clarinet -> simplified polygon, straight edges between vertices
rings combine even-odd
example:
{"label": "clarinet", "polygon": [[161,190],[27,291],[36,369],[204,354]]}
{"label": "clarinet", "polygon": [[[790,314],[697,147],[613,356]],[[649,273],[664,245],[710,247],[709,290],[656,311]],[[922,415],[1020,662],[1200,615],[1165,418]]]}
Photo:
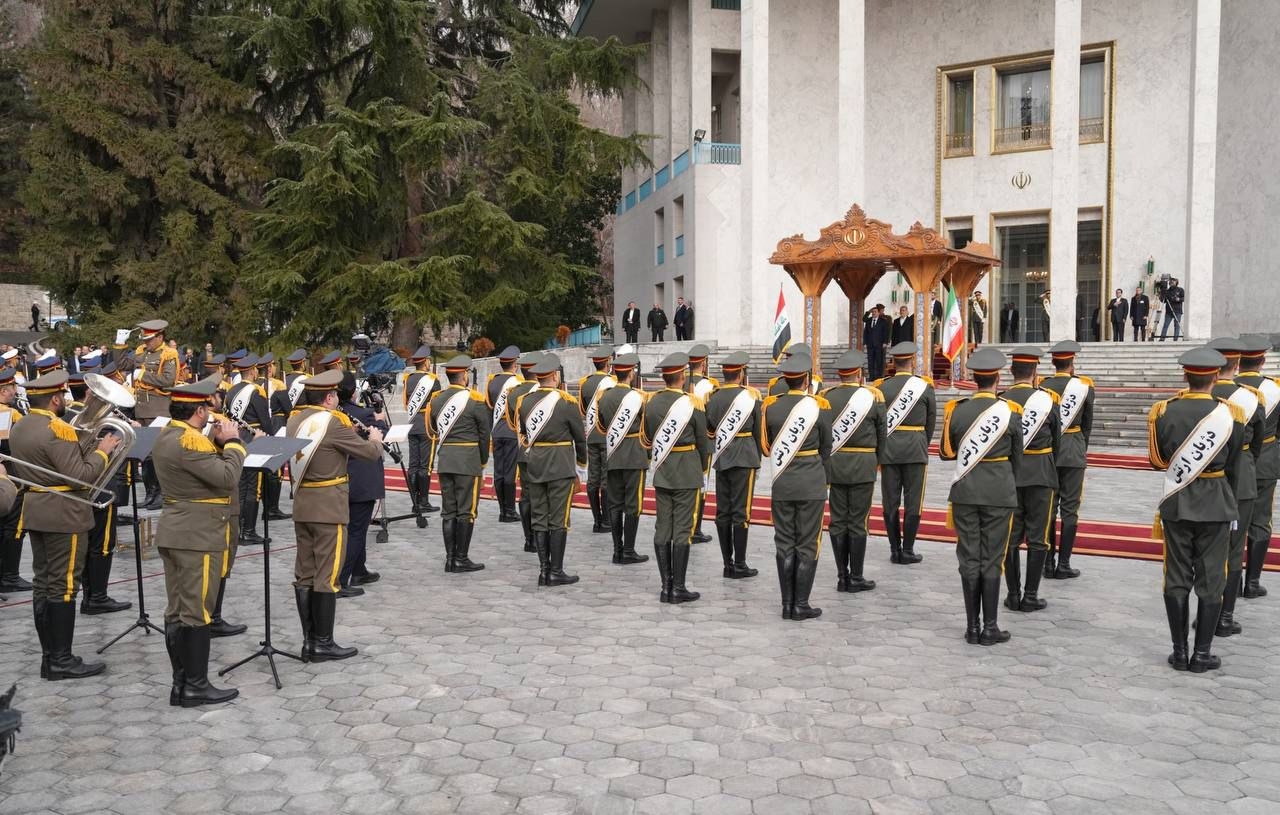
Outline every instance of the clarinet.
{"label": "clarinet", "polygon": [[[370,439],[370,427],[362,422],[354,416],[346,409],[340,406],[341,410],[353,424],[353,428],[360,437],[366,440]],[[384,441],[380,443],[385,453],[398,465],[402,463],[402,455],[397,446],[391,444]]]}

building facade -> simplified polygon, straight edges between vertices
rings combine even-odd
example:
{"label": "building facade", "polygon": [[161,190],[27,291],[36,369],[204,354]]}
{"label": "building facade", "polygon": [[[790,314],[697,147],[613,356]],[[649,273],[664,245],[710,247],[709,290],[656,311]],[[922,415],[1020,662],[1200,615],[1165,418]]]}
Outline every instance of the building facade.
{"label": "building facade", "polygon": [[[1280,218],[1280,86],[1270,74],[1280,62],[1280,3],[1264,0],[1013,0],[997,4],[957,0],[586,0],[574,23],[576,34],[649,44],[639,67],[645,86],[623,98],[623,129],[648,135],[653,167],[624,170],[615,231],[615,320],[631,299],[644,311],[659,303],[670,315],[678,296],[694,305],[696,335],[732,345],[768,343],[780,284],[795,322],[801,301],[796,287],[767,260],[781,237],[816,231],[841,217],[853,202],[902,233],[916,220],[933,227],[961,249],[969,240],[991,244],[1003,263],[980,286],[987,303],[986,338],[998,339],[998,309],[1011,302],[1019,313],[1018,341],[1110,338],[1106,304],[1117,287],[1129,296],[1142,284],[1150,295],[1164,274],[1179,279],[1187,294],[1183,328],[1190,337],[1276,329],[1280,295],[1265,238]],[[847,342],[851,325],[845,301],[834,293],[823,303],[823,344]],[[890,272],[869,301],[904,304],[904,284]]]}

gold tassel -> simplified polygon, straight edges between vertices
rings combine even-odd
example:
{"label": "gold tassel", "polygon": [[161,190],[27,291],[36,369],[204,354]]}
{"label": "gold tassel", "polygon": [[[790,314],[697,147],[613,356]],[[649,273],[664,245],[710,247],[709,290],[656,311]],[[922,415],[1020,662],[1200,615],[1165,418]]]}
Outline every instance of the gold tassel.
{"label": "gold tassel", "polygon": [[215,453],[216,449],[215,445],[201,433],[193,429],[186,429],[180,439],[180,445],[183,449],[194,452],[205,453]]}
{"label": "gold tassel", "polygon": [[945,528],[953,530],[955,529],[953,512],[953,506],[949,501],[948,505],[945,524]]}
{"label": "gold tassel", "polygon": [[1163,526],[1159,512],[1157,512],[1154,517],[1153,523],[1151,529],[1151,535],[1153,540],[1164,540],[1164,531]]}

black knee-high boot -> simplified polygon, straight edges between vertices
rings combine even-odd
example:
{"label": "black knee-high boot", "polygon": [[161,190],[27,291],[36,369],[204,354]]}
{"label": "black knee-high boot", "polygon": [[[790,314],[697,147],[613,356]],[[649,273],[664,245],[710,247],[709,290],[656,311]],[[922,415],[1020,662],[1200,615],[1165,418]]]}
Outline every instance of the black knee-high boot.
{"label": "black knee-high boot", "polygon": [[1226,588],[1223,597],[1221,611],[1215,634],[1218,637],[1228,637],[1242,633],[1242,626],[1234,620],[1234,611],[1239,591],[1242,584],[1242,573],[1238,570],[1228,572]]}
{"label": "black knee-high boot", "polygon": [[[1021,606],[1021,561],[1019,547],[1010,543],[1005,554],[1004,567],[1004,575],[1007,591],[1005,606],[1011,610],[1018,611]],[[1030,570],[1030,558],[1027,566]]]}
{"label": "black knee-high boot", "polygon": [[837,571],[837,592],[849,592],[849,538],[842,533],[838,534],[833,533],[830,537],[833,557]]}

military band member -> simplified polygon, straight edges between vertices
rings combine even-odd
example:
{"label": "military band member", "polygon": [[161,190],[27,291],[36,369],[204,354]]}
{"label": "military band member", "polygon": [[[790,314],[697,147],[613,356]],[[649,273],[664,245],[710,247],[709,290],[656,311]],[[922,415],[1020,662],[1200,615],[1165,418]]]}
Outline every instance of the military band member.
{"label": "military band member", "polygon": [[762,409],[762,449],[773,463],[772,501],[776,564],[780,589],[783,619],[802,620],[820,617],[822,610],[809,604],[821,546],[832,443],[830,404],[824,397],[809,395],[812,360],[809,355],[793,355],[778,367],[787,387],[787,393],[766,397]]}
{"label": "military band member", "polygon": [[111,433],[92,444],[84,443],[77,431],[65,421],[67,372],[61,370],[27,382],[27,393],[32,407],[29,414],[13,426],[9,440],[11,455],[24,464],[15,464],[15,475],[41,486],[29,488],[24,499],[20,526],[30,532],[33,574],[33,614],[43,653],[41,676],[50,680],[83,678],[103,672],[104,663],[88,663],[71,654],[76,612],[75,600],[79,589],[93,516],[91,505],[67,499],[55,493],[66,493],[89,499],[89,492],[62,478],[91,483],[101,476],[121,438]]}
{"label": "military band member", "polygon": [[[689,357],[689,376],[686,382],[685,391],[697,397],[704,407],[713,390],[720,384],[708,375],[708,358],[710,351],[706,345],[699,343],[692,346],[687,353]],[[706,489],[700,496],[692,540],[696,544],[709,542],[712,538],[703,532],[702,525],[706,500]]]}
{"label": "military band member", "polygon": [[613,543],[613,563],[623,565],[646,562],[650,557],[637,553],[635,548],[639,519],[643,511],[644,484],[650,456],[641,441],[641,423],[646,394],[636,385],[639,374],[639,357],[633,353],[619,355],[612,364],[618,384],[598,397],[595,430],[605,437],[606,497]]}
{"label": "military band member", "polygon": [[614,352],[613,346],[601,345],[591,352],[591,359],[595,371],[579,380],[579,398],[578,403],[587,436],[588,456],[586,491],[593,518],[593,533],[610,532],[611,522],[606,504],[605,487],[605,436],[597,428],[598,399],[616,384],[616,378],[609,372]]}
{"label": "military band member", "polygon": [[[1167,661],[1175,669],[1199,673],[1219,668],[1222,662],[1210,652],[1220,614],[1227,575],[1227,561],[1232,523],[1236,520],[1238,511],[1232,488],[1242,451],[1246,414],[1237,404],[1214,397],[1211,389],[1227,359],[1215,349],[1201,347],[1187,351],[1178,358],[1189,388],[1173,398],[1155,403],[1148,417],[1149,457],[1153,468],[1167,471],[1152,536],[1164,538],[1164,602],[1174,648]],[[1198,601],[1194,651],[1188,656],[1189,593],[1194,588]]]}
{"label": "military band member", "polygon": [[[257,429],[269,436],[274,434],[275,427],[265,389],[259,383],[259,360],[255,354],[249,354],[233,363],[241,378],[226,395],[224,409],[228,415],[242,423],[241,438],[244,443],[250,441],[252,432]],[[264,475],[258,470],[243,470],[239,491],[240,516],[239,545],[263,545],[264,539],[256,530],[263,490]]]}
{"label": "military band member", "polygon": [[[142,343],[134,352],[135,365],[138,369],[134,376],[133,384],[136,403],[133,410],[135,419],[144,426],[150,424],[156,417],[168,417],[169,392],[177,381],[179,359],[177,351],[167,345],[166,330],[169,324],[163,320],[152,320],[137,324],[141,332]],[[142,467],[146,492],[142,509],[157,510],[163,508],[162,495],[151,464],[147,463]]]}
{"label": "military band member", "polygon": [[[223,609],[226,587],[234,566],[238,552],[239,536],[233,533],[230,537],[213,608],[209,629],[211,638],[220,638],[238,635],[248,630],[246,625],[229,622],[223,618]],[[214,390],[208,400],[209,419],[203,430],[205,437],[212,439],[214,429],[222,422],[234,423],[224,411],[227,392],[221,386],[223,381],[219,372],[216,377],[211,373],[206,377],[214,380]],[[233,532],[240,529],[240,496],[238,487],[230,493],[230,502],[227,509],[229,527]],[[265,435],[258,431],[252,434],[251,441]]]}
{"label": "military band member", "polygon": [[288,424],[289,437],[320,438],[313,446],[309,461],[295,492],[293,517],[297,546],[295,560],[295,595],[304,637],[303,661],[323,661],[345,659],[357,654],[356,648],[337,645],[333,638],[339,575],[345,554],[349,508],[348,462],[351,456],[372,461],[382,456],[382,433],[374,427],[366,440],[357,435],[350,420],[336,409],[338,404],[337,388],[342,380],[342,371],[329,370],[305,380],[302,407],[291,415]]}
{"label": "military band member", "polygon": [[[1042,354],[1039,348],[1026,346],[1013,349],[1011,371],[1014,384],[1001,395],[1022,408],[1021,418],[1023,453],[1016,475],[1017,505],[1014,511],[1011,537],[1004,564],[1004,572],[1008,593],[1005,604],[1011,611],[1031,612],[1047,608],[1047,601],[1039,597],[1039,588],[1049,550],[1049,538],[1058,479],[1055,454],[1061,443],[1061,424],[1058,392],[1037,386],[1036,371]],[[1024,538],[1027,544],[1027,567],[1025,589],[1022,582],[1019,548]]]}
{"label": "military band member", "polygon": [[[750,567],[745,558],[748,541],[755,481],[761,462],[761,394],[745,383],[748,360],[746,352],[734,352],[720,362],[724,383],[710,391],[706,406],[708,432],[712,445],[712,465],[716,474],[716,509],[715,524],[723,561],[723,576],[732,580],[757,576],[758,570]],[[696,396],[699,389],[695,385],[690,391]],[[715,382],[705,378],[700,382]]]}
{"label": "military band member", "polygon": [[655,548],[662,586],[659,602],[679,604],[698,600],[701,594],[686,589],[686,578],[694,525],[701,494],[706,486],[706,476],[711,450],[704,407],[696,397],[683,392],[689,363],[687,355],[677,352],[666,357],[658,365],[666,387],[647,398],[642,420],[642,444],[651,450],[656,503]]}
{"label": "military band member", "polygon": [[[344,598],[364,595],[363,586],[377,582],[381,578],[378,572],[367,569],[367,536],[377,502],[385,498],[385,483],[384,462],[381,456],[373,460],[354,459],[349,462],[348,470],[350,490],[348,495],[349,515],[349,543],[339,575],[340,590],[339,597]],[[385,434],[389,427],[383,414],[355,402],[357,386],[355,376],[347,371],[339,387],[339,409],[352,420],[359,436],[368,432],[362,428],[375,427]]]}
{"label": "military band member", "polygon": [[[908,341],[893,346],[888,350],[895,363],[895,375],[875,381],[874,385],[884,396],[886,407],[886,444],[880,457],[882,506],[883,516],[891,551],[891,563],[918,564],[923,558],[914,551],[924,500],[929,444],[934,433],[936,401],[932,378],[913,373],[917,345]],[[901,506],[903,511],[901,520],[898,513]]]}
{"label": "military band member", "polygon": [[1244,346],[1239,363],[1240,374],[1236,378],[1237,382],[1257,389],[1262,395],[1265,425],[1260,442],[1255,435],[1253,443],[1261,445],[1259,457],[1256,461],[1257,496],[1247,534],[1245,581],[1243,597],[1250,599],[1264,597],[1268,592],[1259,582],[1265,562],[1272,533],[1272,518],[1276,482],[1280,475],[1280,448],[1276,440],[1280,417],[1280,382],[1261,373],[1271,346],[1270,338],[1265,335],[1247,335],[1240,338]]}
{"label": "military band member", "polygon": [[956,529],[957,554],[967,617],[965,640],[970,644],[988,646],[1008,641],[1011,635],[997,626],[1002,565],[1009,545],[1017,502],[1016,477],[1023,454],[1021,407],[1017,402],[997,396],[996,389],[1006,356],[995,348],[984,348],[970,355],[967,363],[979,390],[971,397],[952,400],[944,409],[940,458],[957,463],[949,494],[948,525]]}
{"label": "military band member", "polygon": [[327,353],[319,360],[319,369],[321,372],[326,371],[337,370],[341,373],[344,369],[343,358],[341,352],[335,350]]}
{"label": "military band member", "polygon": [[224,420],[215,424],[206,438],[203,431],[210,417],[208,401],[217,389],[217,378],[212,377],[171,389],[170,424],[162,429],[151,454],[166,500],[157,532],[157,544],[164,566],[167,603],[165,614],[165,638],[173,675],[170,705],[188,707],[227,702],[239,695],[237,690],[213,687],[207,677],[214,610],[213,583],[228,571],[232,536],[230,506],[237,489],[246,452],[235,424]]}
{"label": "military band member", "polygon": [[1257,468],[1262,450],[1266,424],[1265,399],[1260,391],[1248,384],[1237,384],[1233,379],[1238,373],[1239,363],[1245,344],[1234,336],[1212,339],[1207,345],[1222,354],[1226,360],[1211,391],[1214,397],[1231,402],[1241,409],[1245,417],[1242,442],[1242,453],[1231,484],[1237,506],[1237,521],[1231,528],[1228,555],[1228,571],[1216,636],[1228,637],[1242,632],[1242,627],[1234,618],[1235,604],[1242,588],[1245,565],[1246,542],[1258,495]]}
{"label": "military band member", "polygon": [[469,355],[461,354],[446,362],[445,373],[450,384],[432,399],[424,416],[425,425],[436,447],[436,463],[442,498],[441,526],[444,544],[446,572],[471,572],[483,569],[485,565],[470,561],[469,550],[474,528],[483,473],[489,455],[491,414],[485,405],[485,397],[467,385],[473,361]]}
{"label": "military band member", "polygon": [[[0,593],[10,593],[32,591],[32,584],[20,576],[23,537],[20,528],[22,501],[17,499],[0,517]],[[18,399],[16,373],[12,367],[0,368],[0,429],[0,453],[10,455],[9,438],[15,425],[24,416],[17,403]]]}
{"label": "military band member", "polygon": [[38,377],[64,368],[62,361],[55,350],[49,350],[37,359],[34,364],[36,376]]}
{"label": "military band member", "polygon": [[286,387],[291,387],[295,379],[299,376],[305,376],[307,373],[307,366],[309,355],[305,348],[297,348],[288,355],[284,360],[288,363],[289,369],[286,373],[284,379]]}
{"label": "military band member", "polygon": [[[532,369],[541,361],[542,356],[541,352],[527,352],[518,357],[518,365],[522,382],[512,388],[508,395],[506,406],[506,418],[508,426],[514,434],[518,431],[519,419],[516,410],[516,404],[520,397],[537,387],[537,382],[532,373]],[[523,446],[517,443],[516,462],[516,473],[520,488],[518,508],[525,540],[524,551],[532,553],[538,552],[534,542],[531,511],[530,494],[525,485],[525,476],[527,464],[527,452]]]}
{"label": "military band member", "polygon": [[[292,410],[292,403],[289,397],[287,385],[284,380],[276,376],[277,368],[274,354],[268,351],[259,358],[260,386],[264,389],[268,403],[273,431],[277,432],[286,425],[289,414]],[[279,521],[291,518],[291,514],[281,511],[279,503],[282,492],[281,478],[277,471],[263,472],[263,483],[262,510],[268,521]]]}
{"label": "military band member", "polygon": [[424,514],[439,510],[430,503],[430,477],[436,454],[435,442],[428,430],[423,416],[432,398],[442,390],[440,379],[433,370],[432,351],[427,345],[421,345],[409,359],[415,370],[407,377],[403,392],[405,408],[410,418],[410,430],[408,435],[409,457],[407,472],[408,487],[413,496],[413,503],[417,510],[419,526],[426,526]]}
{"label": "military band member", "polygon": [[1070,562],[1078,527],[1079,508],[1082,501],[1089,440],[1092,428],[1094,399],[1093,381],[1088,377],[1075,375],[1075,357],[1082,347],[1074,341],[1064,340],[1049,349],[1056,374],[1042,382],[1040,386],[1058,393],[1063,438],[1055,459],[1059,481],[1055,514],[1061,516],[1061,538],[1057,542],[1056,564],[1051,526],[1050,554],[1046,561],[1046,577],[1057,579],[1071,579],[1079,576],[1079,570],[1072,568]]}
{"label": "military band member", "polygon": [[832,446],[829,496],[831,515],[829,529],[838,577],[837,592],[860,592],[874,589],[876,584],[863,576],[869,521],[877,472],[878,458],[887,443],[884,397],[877,389],[861,384],[863,370],[867,363],[866,353],[851,348],[837,359],[836,366],[841,383],[824,391],[822,395],[830,405],[829,415],[832,426]]}
{"label": "military band member", "polygon": [[521,522],[516,507],[516,459],[519,445],[515,431],[506,422],[505,413],[511,390],[522,381],[515,368],[521,353],[518,347],[510,345],[497,355],[501,371],[489,377],[486,387],[486,402],[491,416],[493,456],[493,486],[499,506],[499,523]]}

